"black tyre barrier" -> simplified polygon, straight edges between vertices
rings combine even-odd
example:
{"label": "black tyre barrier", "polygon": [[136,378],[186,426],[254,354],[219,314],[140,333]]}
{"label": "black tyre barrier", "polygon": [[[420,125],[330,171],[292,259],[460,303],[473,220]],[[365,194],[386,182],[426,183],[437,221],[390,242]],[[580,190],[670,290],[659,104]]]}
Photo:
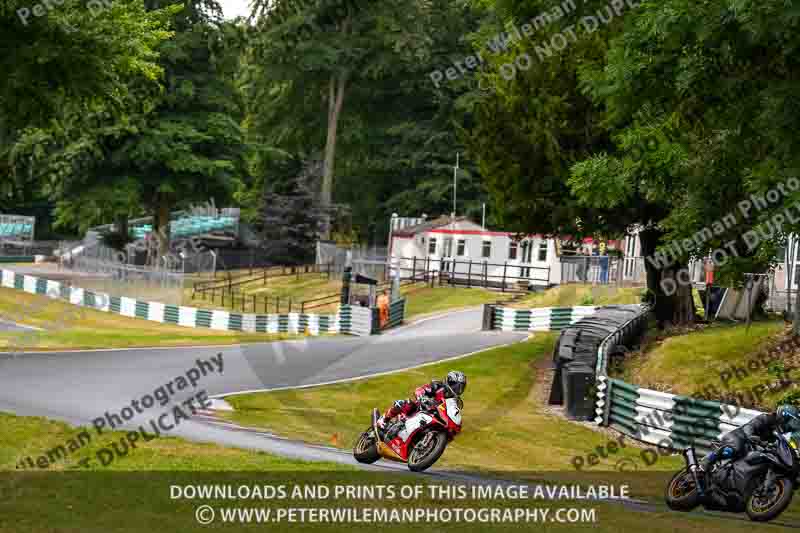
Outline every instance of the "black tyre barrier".
{"label": "black tyre barrier", "polygon": [[550,395],[549,403],[553,405],[565,405],[567,417],[580,420],[592,420],[595,416],[595,383],[598,372],[605,373],[607,359],[604,354],[611,352],[615,353],[638,340],[643,332],[649,308],[642,305],[603,306],[594,315],[584,318],[562,331],[554,350],[554,359],[555,373]]}
{"label": "black tyre barrier", "polygon": [[[578,420],[593,420],[599,425],[608,426],[637,440],[675,451],[694,445],[699,453],[707,453],[721,435],[748,422],[761,413],[750,409],[645,389],[608,377],[608,366],[611,359],[624,353],[639,340],[646,329],[650,306],[643,304],[607,306],[600,308],[577,308],[584,316],[565,326],[562,317],[548,322],[545,317],[554,310],[515,310],[496,305],[486,310],[492,329],[507,329],[533,331],[562,330],[553,350],[554,377],[549,400],[552,405],[564,405],[568,417]],[[531,318],[534,314],[540,317],[535,329]],[[565,312],[559,308],[554,315]]]}

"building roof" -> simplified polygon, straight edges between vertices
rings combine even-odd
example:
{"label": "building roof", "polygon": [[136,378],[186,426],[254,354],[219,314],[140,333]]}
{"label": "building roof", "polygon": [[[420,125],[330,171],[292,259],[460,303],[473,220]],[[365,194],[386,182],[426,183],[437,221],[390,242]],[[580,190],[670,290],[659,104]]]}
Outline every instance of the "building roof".
{"label": "building roof", "polygon": [[413,226],[410,226],[394,231],[392,235],[399,236],[412,236],[416,234],[425,232],[452,224],[465,221],[467,222],[471,222],[468,218],[464,216],[453,219],[447,215],[443,215],[438,217]]}
{"label": "building roof", "polygon": [[[394,230],[391,234],[396,237],[406,238],[413,237],[418,234],[427,232],[444,233],[449,233],[461,235],[472,234],[479,234],[487,236],[505,236],[512,237],[518,234],[511,232],[486,230],[465,216],[456,217],[454,220],[448,215],[442,215],[434,219],[431,219],[419,224]],[[619,241],[612,239],[604,239],[596,240],[591,237],[586,237],[579,240],[585,244],[593,244],[604,240],[610,248],[615,248],[619,246]],[[568,242],[574,239],[572,236],[550,236],[549,238],[564,242]],[[542,238],[542,234],[529,234],[528,237]],[[454,224],[460,226],[453,229],[447,227]]]}

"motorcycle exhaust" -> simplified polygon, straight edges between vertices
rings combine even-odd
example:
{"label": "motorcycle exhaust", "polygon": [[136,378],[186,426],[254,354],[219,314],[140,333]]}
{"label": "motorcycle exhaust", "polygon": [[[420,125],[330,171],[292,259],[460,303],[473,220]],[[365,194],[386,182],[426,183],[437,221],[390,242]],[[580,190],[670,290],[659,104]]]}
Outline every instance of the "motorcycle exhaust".
{"label": "motorcycle exhaust", "polygon": [[704,488],[700,481],[700,477],[697,472],[699,468],[695,450],[693,446],[691,446],[682,452],[688,468],[691,473],[698,491],[701,496],[704,494]]}
{"label": "motorcycle exhaust", "polygon": [[690,470],[695,470],[698,465],[696,454],[694,447],[690,447],[685,449],[683,453],[686,463]]}

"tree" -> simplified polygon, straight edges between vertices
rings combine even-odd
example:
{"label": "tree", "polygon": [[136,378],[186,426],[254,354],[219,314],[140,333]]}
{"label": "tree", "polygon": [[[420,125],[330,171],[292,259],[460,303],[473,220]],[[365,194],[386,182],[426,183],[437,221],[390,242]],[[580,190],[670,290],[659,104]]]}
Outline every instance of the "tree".
{"label": "tree", "polygon": [[[500,225],[521,234],[540,233],[553,236],[619,235],[640,225],[644,255],[653,253],[665,233],[658,224],[670,213],[672,186],[682,170],[669,167],[679,157],[665,144],[661,153],[646,152],[651,159],[615,158],[608,155],[621,143],[625,150],[642,152],[657,132],[643,127],[634,134],[618,139],[609,124],[602,98],[588,90],[580,73],[591,65],[602,72],[610,39],[622,31],[622,19],[613,19],[611,23],[580,34],[568,47],[550,54],[540,51],[579,26],[584,17],[592,17],[607,6],[602,2],[586,2],[537,30],[534,37],[499,47],[496,31],[522,27],[552,6],[545,2],[531,1],[514,4],[497,2],[496,12],[503,15],[499,24],[487,18],[486,27],[476,34],[476,46],[494,47],[494,53],[483,50],[485,65],[480,75],[482,89],[461,97],[472,104],[474,123],[464,128],[464,138],[490,193],[492,211]],[[680,265],[670,262],[655,268],[648,262],[648,288],[656,297],[656,312],[661,322],[681,322],[693,319],[690,294],[685,291],[667,296],[661,288],[662,277],[674,277]],[[516,66],[514,76],[508,75],[508,65],[526,65],[518,59],[528,57],[532,64],[526,69]]]}
{"label": "tree", "polygon": [[[475,166],[465,154],[466,148],[457,136],[458,125],[469,118],[469,111],[457,106],[457,100],[475,81],[465,78],[437,90],[429,74],[455,58],[463,58],[471,48],[464,36],[477,27],[484,11],[467,2],[432,0],[426,3],[404,4],[401,20],[412,20],[402,31],[382,22],[386,34],[373,38],[371,32],[357,42],[363,56],[386,57],[382,67],[350,77],[336,135],[336,165],[335,200],[338,205],[347,205],[353,231],[360,242],[386,242],[390,214],[395,211],[407,215],[449,213],[452,208],[452,167],[457,152],[461,153],[461,171],[459,175],[458,212],[479,218],[486,195]],[[277,11],[264,19],[244,62],[243,86],[247,90],[249,107],[245,124],[250,141],[265,150],[285,151],[302,158],[325,157],[321,147],[327,140],[326,81],[316,70],[276,72],[271,57],[261,53],[260,46],[270,28],[278,27],[290,17]],[[374,3],[376,21],[392,17],[397,6]],[[423,35],[414,42],[415,54],[408,53],[407,43],[414,35]],[[260,198],[260,193],[243,193],[242,198]],[[256,180],[271,179],[268,175],[256,173]],[[275,37],[268,45],[277,46]],[[269,25],[270,16],[278,20]],[[311,55],[301,60],[311,62]],[[256,181],[255,188],[265,185]]]}
{"label": "tree", "polygon": [[[564,233],[619,233],[628,228],[640,227],[649,288],[656,298],[656,312],[660,322],[690,322],[694,315],[690,285],[675,282],[679,269],[691,260],[723,246],[733,257],[720,272],[723,279],[740,280],[742,272],[766,269],[780,236],[754,250],[741,237],[771,213],[764,209],[755,217],[740,217],[705,238],[708,225],[729,215],[738,202],[786,178],[788,171],[798,168],[792,131],[797,125],[796,61],[790,51],[795,47],[797,19],[794,7],[784,3],[739,3],[735,8],[720,0],[699,3],[672,0],[645,4],[589,32],[582,21],[604,5],[587,1],[549,25],[534,40],[500,46],[482,75],[488,92],[476,98],[476,126],[468,130],[468,140],[504,224],[523,232]],[[518,26],[548,7],[541,2],[506,3],[495,3],[503,24],[515,22]],[[534,58],[532,69],[516,69],[515,77],[504,76],[503,65],[524,53]],[[578,34],[575,40],[556,54],[541,51],[571,28]],[[478,42],[492,42],[488,30],[478,35]],[[664,285],[680,287],[674,294],[663,290]]]}
{"label": "tree", "polygon": [[316,201],[309,185],[321,179],[323,171],[322,161],[307,161],[301,165],[299,161],[290,158],[275,162],[277,166],[290,175],[281,180],[274,180],[264,193],[261,216],[255,226],[264,238],[263,246],[275,264],[307,264],[314,260],[316,242],[325,220],[326,211]]}
{"label": "tree", "polygon": [[[551,8],[548,2],[531,0],[519,3],[493,2],[495,17],[487,17],[483,28],[473,37],[475,47],[485,60],[478,75],[481,84],[460,99],[473,112],[474,120],[463,127],[463,137],[490,194],[491,211],[503,227],[521,233],[542,233],[552,235],[581,235],[625,230],[625,225],[607,209],[590,207],[582,204],[573,196],[567,183],[570,165],[593,151],[610,145],[609,135],[603,123],[603,117],[589,97],[579,89],[578,68],[583,63],[602,59],[609,35],[618,30],[618,21],[593,33],[582,35],[578,41],[549,58],[535,49],[566,28],[577,25],[582,17],[592,15],[605,3],[593,1],[582,3],[558,20],[537,28],[533,35],[508,45],[503,37],[512,24],[520,28]],[[503,73],[521,57],[529,57],[532,65],[526,70],[518,69],[512,78]]]}
{"label": "tree", "polygon": [[[276,134],[285,135],[281,141],[290,141],[292,127],[311,114],[313,123],[324,125],[317,133],[308,133],[307,126],[300,128],[305,139],[315,146],[324,145],[321,199],[324,206],[332,206],[334,191],[334,169],[346,95],[368,89],[372,83],[397,67],[398,63],[424,60],[427,52],[428,30],[424,24],[429,12],[423,1],[405,4],[343,0],[281,0],[274,2],[260,0],[254,3],[253,15],[257,21],[249,65],[249,86],[255,101],[290,102],[294,104],[292,113],[277,117],[278,125],[271,124],[271,144],[278,140]],[[326,225],[325,234],[331,229]],[[324,142],[320,137],[324,130]]]}
{"label": "tree", "polygon": [[[655,246],[648,246],[651,252],[660,252],[678,263],[719,250],[721,278],[729,283],[741,283],[744,272],[765,272],[788,231],[800,231],[799,224],[785,221],[754,245],[743,237],[768,223],[799,199],[797,192],[789,192],[767,207],[746,212],[739,205],[784,183],[800,169],[795,132],[800,118],[797,76],[798,61],[792,51],[798,43],[798,13],[794,5],[778,2],[743,2],[734,7],[719,0],[697,3],[672,0],[643,6],[628,23],[624,33],[613,41],[605,64],[587,66],[581,75],[594,99],[605,108],[617,141],[613,155],[599,154],[573,168],[574,184],[583,182],[612,195],[626,196],[638,188],[668,207],[656,226],[662,235]],[[655,148],[648,151],[642,139],[649,140]]]}
{"label": "tree", "polygon": [[140,2],[120,1],[99,12],[91,12],[83,2],[66,0],[43,16],[36,16],[29,1],[11,0],[0,4],[0,66],[4,74],[0,82],[0,208],[21,213],[35,205],[48,206],[68,164],[56,164],[49,159],[56,151],[65,154],[60,163],[78,152],[89,153],[89,148],[73,145],[73,150],[63,151],[65,146],[92,126],[98,115],[121,117],[127,113],[133,87],[156,87],[162,71],[156,61],[158,44],[169,38],[169,10],[147,12]]}
{"label": "tree", "polygon": [[82,235],[91,227],[106,224],[111,220],[116,221],[118,228],[117,233],[122,236],[127,236],[129,232],[128,225],[128,220],[142,213],[142,204],[140,186],[136,180],[130,179],[121,179],[102,184],[98,184],[91,188],[80,193],[80,201],[71,201],[61,200],[57,202],[54,212],[56,226],[71,229],[77,228]]}
{"label": "tree", "polygon": [[[234,86],[239,50],[238,29],[221,21],[221,10],[214,0],[198,0],[186,3],[186,8],[175,17],[176,37],[162,47],[160,63],[164,66],[166,90],[153,111],[147,115],[145,127],[136,135],[128,137],[111,154],[111,160],[119,175],[132,176],[141,184],[143,198],[154,214],[154,228],[161,241],[159,254],[165,254],[169,245],[169,223],[171,210],[182,202],[214,198],[223,202],[231,197],[237,178],[243,173],[245,145],[239,123],[241,119],[240,102]],[[159,2],[152,1],[151,8],[159,7]]]}

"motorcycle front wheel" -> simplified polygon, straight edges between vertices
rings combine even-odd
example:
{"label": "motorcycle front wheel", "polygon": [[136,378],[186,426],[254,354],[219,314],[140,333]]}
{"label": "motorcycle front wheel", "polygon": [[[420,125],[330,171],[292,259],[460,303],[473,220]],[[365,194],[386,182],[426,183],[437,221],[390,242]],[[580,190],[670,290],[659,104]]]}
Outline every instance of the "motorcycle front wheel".
{"label": "motorcycle front wheel", "polygon": [[355,459],[360,463],[371,464],[381,458],[377,448],[377,441],[373,430],[371,427],[370,429],[361,434],[353,448],[353,454]]}
{"label": "motorcycle front wheel", "polygon": [[668,485],[665,492],[665,499],[667,504],[670,509],[678,511],[690,511],[697,507],[700,503],[700,498],[693,474],[686,468],[674,475]]}
{"label": "motorcycle front wheel", "polygon": [[438,431],[432,431],[427,433],[415,443],[409,454],[407,463],[410,470],[416,472],[420,472],[425,470],[434,464],[442,455],[447,445],[447,436],[444,432]]}
{"label": "motorcycle front wheel", "polygon": [[756,486],[747,498],[746,505],[746,513],[751,520],[760,522],[772,520],[781,514],[790,505],[793,495],[794,485],[791,479],[780,477],[770,486],[765,486],[765,479],[762,479]]}

